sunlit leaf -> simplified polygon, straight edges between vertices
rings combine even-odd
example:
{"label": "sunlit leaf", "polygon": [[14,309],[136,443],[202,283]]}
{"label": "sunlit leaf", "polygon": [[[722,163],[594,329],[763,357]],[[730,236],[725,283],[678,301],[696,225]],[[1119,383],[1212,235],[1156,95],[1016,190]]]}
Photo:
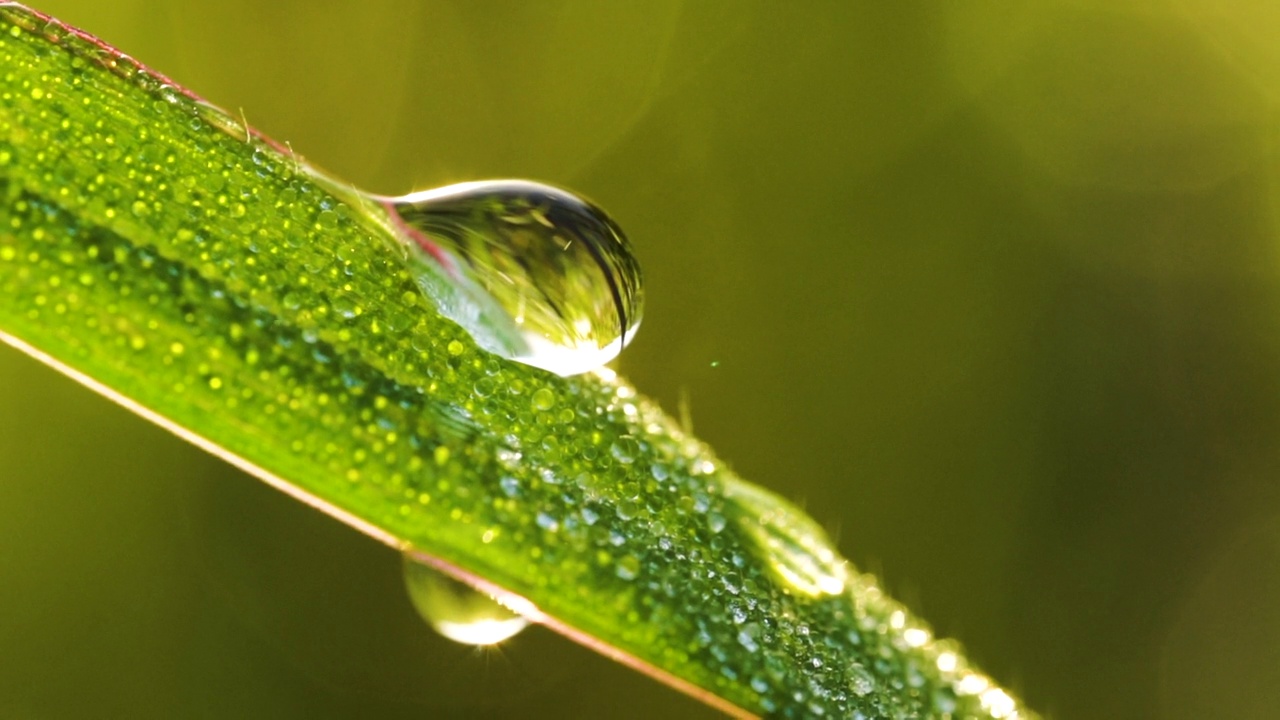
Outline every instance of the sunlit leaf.
{"label": "sunlit leaf", "polygon": [[0,7],[0,330],[11,343],[272,484],[384,542],[503,599],[504,604],[732,713],[806,717],[1028,717],[1022,707],[838,555],[815,523],[776,495],[740,481],[714,455],[609,371],[569,380],[483,352],[462,329],[437,313],[415,283],[404,250],[373,204],[354,191],[314,173],[288,152],[100,42],[13,4]]}

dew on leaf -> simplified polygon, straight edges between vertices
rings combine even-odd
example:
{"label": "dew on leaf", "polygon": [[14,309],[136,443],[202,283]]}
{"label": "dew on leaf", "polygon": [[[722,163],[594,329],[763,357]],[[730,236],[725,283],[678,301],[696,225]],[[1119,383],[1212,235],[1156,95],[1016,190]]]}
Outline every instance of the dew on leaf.
{"label": "dew on leaf", "polygon": [[440,635],[459,643],[478,646],[497,644],[517,634],[527,626],[528,620],[505,607],[491,597],[447,576],[407,554],[403,558],[404,579],[412,604],[425,621]]}
{"label": "dew on leaf", "polygon": [[616,573],[619,578],[626,580],[633,580],[639,575],[640,569],[640,561],[634,556],[628,555],[618,559],[616,567]]}
{"label": "dew on leaf", "polygon": [[556,399],[554,392],[547,388],[541,388],[532,395],[532,406],[537,410],[543,411],[550,410],[555,404]]}
{"label": "dew on leaf", "polygon": [[[1013,701],[949,653],[929,656],[934,639],[906,615],[891,618],[879,589],[852,575],[817,525],[774,495],[739,483],[726,468],[601,363],[633,337],[641,314],[640,274],[620,232],[598,209],[562,191],[526,183],[475,184],[398,199],[370,198],[299,169],[298,158],[276,154],[234,118],[156,84],[154,77],[122,58],[109,89],[60,87],[56,66],[36,99],[27,85],[0,103],[0,169],[11,176],[71,140],[100,155],[79,166],[50,155],[51,173],[7,185],[10,203],[0,205],[0,286],[12,315],[40,333],[73,328],[77,347],[154,370],[156,386],[211,417],[236,406],[255,442],[287,448],[289,461],[315,468],[318,485],[388,532],[483,572],[505,567],[504,583],[575,620],[602,617],[608,625],[582,628],[753,712],[782,717],[929,717],[933,708],[965,717],[1008,712]],[[524,627],[526,619],[418,562],[406,561],[404,578],[415,607],[435,630],[469,645],[497,642]],[[81,102],[95,114],[142,108],[157,121],[132,133],[119,124],[67,126],[59,113],[78,111]],[[70,36],[86,78],[119,56]],[[0,53],[9,63],[15,18],[28,11],[0,8]],[[502,360],[500,355],[565,374],[592,368],[594,377],[568,383]],[[14,58],[5,68],[67,63],[62,50]],[[108,171],[128,165],[130,185]],[[146,87],[142,98],[116,79]],[[870,670],[850,671],[852,657]]]}
{"label": "dew on leaf", "polygon": [[566,376],[587,372],[613,359],[633,337],[641,321],[643,301],[640,269],[623,232],[601,208],[575,195],[548,185],[520,180],[496,180],[462,183],[394,198],[376,198],[386,209],[410,253],[415,276],[423,290],[445,314],[470,332],[481,347],[509,358]]}
{"label": "dew on leaf", "polygon": [[726,510],[731,513],[775,576],[789,589],[810,597],[841,594],[845,589],[849,574],[847,562],[835,551],[825,533],[817,523],[785,500],[770,491],[735,479],[728,479],[724,484]]}

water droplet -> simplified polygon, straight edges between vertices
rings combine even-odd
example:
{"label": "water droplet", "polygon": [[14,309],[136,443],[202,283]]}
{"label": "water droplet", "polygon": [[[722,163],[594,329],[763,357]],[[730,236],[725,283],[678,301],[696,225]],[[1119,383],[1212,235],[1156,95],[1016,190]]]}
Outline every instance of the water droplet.
{"label": "water droplet", "polygon": [[731,478],[725,478],[723,490],[726,501],[726,509],[753,542],[776,576],[789,589],[811,597],[841,594],[845,589],[849,572],[847,562],[835,551],[825,533],[819,525],[800,510],[779,496],[762,488]]}
{"label": "water droplet", "polygon": [[714,512],[712,512],[707,514],[708,526],[712,532],[718,534],[723,530],[727,522],[722,514]]}
{"label": "water droplet", "polygon": [[620,463],[625,465],[632,464],[640,452],[640,448],[636,439],[630,436],[624,436],[617,439],[611,446],[611,455]]}
{"label": "water droplet", "polygon": [[504,494],[508,497],[517,497],[520,493],[520,485],[518,479],[510,476],[505,476],[499,480],[499,484]]}
{"label": "water droplet", "polygon": [[535,517],[535,521],[538,526],[543,529],[552,532],[558,531],[559,521],[551,514],[544,512],[538,512]]}
{"label": "water droplet", "polygon": [[873,691],[875,687],[873,676],[860,664],[854,663],[849,672],[849,688],[854,695],[860,697],[864,697]]}
{"label": "water droplet", "polygon": [[618,560],[616,568],[616,575],[623,580],[634,580],[639,574],[641,568],[640,561],[635,556],[627,555]]}
{"label": "water droplet", "polygon": [[68,28],[60,22],[56,20],[50,20],[42,27],[42,35],[49,41],[53,43],[61,43],[70,34]]}
{"label": "water droplet", "polygon": [[462,325],[485,350],[566,376],[593,370],[614,358],[633,337],[641,321],[643,293],[639,266],[622,231],[599,207],[568,192],[542,184],[518,180],[497,180],[457,184],[396,198],[378,198],[410,248],[419,285],[445,315]]}
{"label": "water droplet", "polygon": [[406,555],[404,557],[404,578],[412,603],[419,613],[436,632],[451,640],[468,645],[493,645],[513,637],[527,626],[528,620],[508,609],[489,596],[473,589]]}
{"label": "water droplet", "polygon": [[554,392],[548,388],[541,388],[534,393],[532,397],[532,405],[537,410],[544,411],[549,410],[554,407],[556,398]]}
{"label": "water droplet", "polygon": [[749,652],[756,653],[759,649],[760,627],[754,623],[750,623],[742,627],[738,634],[737,639],[740,645]]}

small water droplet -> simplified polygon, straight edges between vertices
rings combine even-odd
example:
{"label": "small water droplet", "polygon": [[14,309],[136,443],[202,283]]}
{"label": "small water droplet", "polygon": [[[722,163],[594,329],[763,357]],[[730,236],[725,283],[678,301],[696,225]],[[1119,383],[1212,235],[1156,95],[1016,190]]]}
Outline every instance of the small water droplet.
{"label": "small water droplet", "polygon": [[535,409],[541,411],[549,410],[554,407],[556,398],[554,392],[548,388],[544,387],[536,391],[532,397],[532,404]]}
{"label": "small water droplet", "polygon": [[707,514],[708,525],[709,529],[714,533],[718,534],[723,530],[727,522],[723,515],[716,512],[712,512]]}
{"label": "small water droplet", "polygon": [[504,494],[508,497],[514,498],[520,494],[520,485],[517,478],[509,476],[505,476],[500,479],[499,484]]}
{"label": "small water droplet", "polygon": [[618,502],[616,508],[616,512],[619,518],[623,520],[630,520],[637,516],[640,509],[639,505],[633,500],[628,498]]}
{"label": "small water droplet", "polygon": [[478,397],[484,398],[492,395],[496,386],[496,381],[490,377],[485,377],[476,381],[473,387],[474,394]]}
{"label": "small water droplet", "polygon": [[635,461],[640,452],[640,448],[637,440],[630,436],[623,436],[614,441],[611,447],[611,453],[615,460],[624,465],[628,465]]}
{"label": "small water droplet", "polygon": [[948,715],[954,713],[957,707],[957,699],[955,693],[949,688],[944,687],[936,690],[933,696],[934,705],[937,711]]}
{"label": "small water droplet", "polygon": [[599,207],[566,191],[519,179],[461,183],[397,198],[378,198],[411,250],[417,282],[444,314],[463,326],[485,350],[566,376],[593,370],[615,357],[634,335],[641,321],[643,296],[639,266],[622,231]]}
{"label": "small water droplet", "polygon": [[618,560],[616,568],[616,575],[623,580],[633,580],[639,575],[640,569],[640,561],[635,556],[627,555]]}
{"label": "small water droplet", "polygon": [[50,20],[42,27],[42,33],[46,40],[56,44],[63,42],[70,33],[67,27],[57,20]]}
{"label": "small water droplet", "polygon": [[543,529],[552,532],[558,531],[559,521],[551,514],[544,512],[538,512],[535,517],[535,521],[538,526]]}
{"label": "small water droplet", "polygon": [[506,608],[491,597],[443,574],[431,567],[415,560],[406,554],[403,562],[405,583],[414,607],[434,630],[445,637],[460,643],[479,646],[497,644],[517,634],[528,625],[527,619]]}
{"label": "small water droplet", "polygon": [[861,665],[856,663],[850,668],[849,675],[849,686],[850,690],[855,696],[864,697],[873,691],[875,686],[873,676]]}
{"label": "small water droplet", "polygon": [[849,571],[847,562],[835,551],[825,533],[819,525],[800,510],[776,494],[734,478],[726,478],[723,487],[726,509],[753,542],[776,576],[789,589],[811,597],[841,594],[846,587]]}

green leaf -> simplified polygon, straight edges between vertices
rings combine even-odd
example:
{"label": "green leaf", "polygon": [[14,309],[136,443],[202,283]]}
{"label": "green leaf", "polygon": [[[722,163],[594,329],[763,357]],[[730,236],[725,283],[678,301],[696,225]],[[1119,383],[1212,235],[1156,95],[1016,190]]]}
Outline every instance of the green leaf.
{"label": "green leaf", "polygon": [[508,601],[550,626],[731,713],[805,717],[1030,717],[1030,712],[967,664],[953,643],[934,639],[928,628],[838,556],[815,522],[781,498],[735,477],[710,451],[609,371],[568,380],[485,353],[426,301],[409,271],[399,238],[361,194],[308,168],[289,152],[104,44],[15,4],[0,5],[0,197],[0,333],[11,343],[307,503]]}

